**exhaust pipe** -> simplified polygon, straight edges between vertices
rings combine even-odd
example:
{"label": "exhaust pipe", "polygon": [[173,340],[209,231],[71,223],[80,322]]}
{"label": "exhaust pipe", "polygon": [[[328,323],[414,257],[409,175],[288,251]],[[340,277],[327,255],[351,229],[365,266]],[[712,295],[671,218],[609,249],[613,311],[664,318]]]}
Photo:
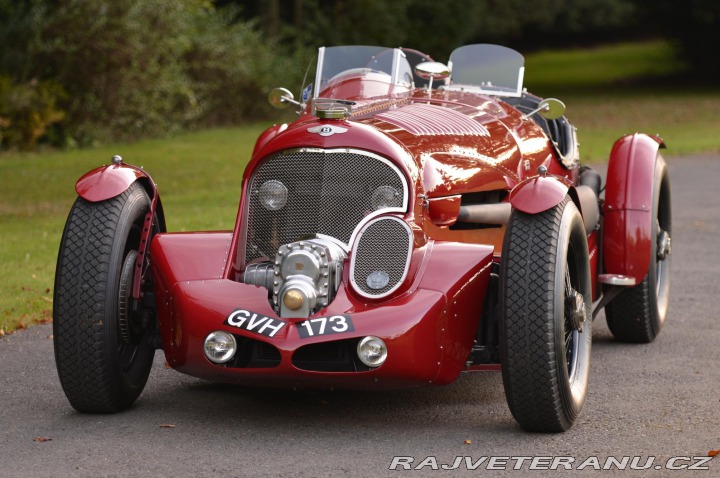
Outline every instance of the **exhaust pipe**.
{"label": "exhaust pipe", "polygon": [[501,225],[507,224],[511,213],[511,203],[495,203],[493,204],[477,204],[460,206],[460,210],[458,216],[458,221],[470,223]]}

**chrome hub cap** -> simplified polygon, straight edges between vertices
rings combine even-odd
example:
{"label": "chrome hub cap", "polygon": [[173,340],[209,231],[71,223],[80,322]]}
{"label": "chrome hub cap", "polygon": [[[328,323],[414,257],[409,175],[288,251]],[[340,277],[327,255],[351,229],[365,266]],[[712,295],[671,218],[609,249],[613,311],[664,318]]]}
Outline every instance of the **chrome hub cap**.
{"label": "chrome hub cap", "polygon": [[658,235],[657,242],[657,256],[658,260],[665,260],[671,253],[671,237],[667,231],[660,231]]}
{"label": "chrome hub cap", "polygon": [[587,317],[586,308],[582,294],[581,294],[574,290],[573,290],[566,296],[566,309],[569,313],[569,318],[572,329],[582,333],[583,327]]}

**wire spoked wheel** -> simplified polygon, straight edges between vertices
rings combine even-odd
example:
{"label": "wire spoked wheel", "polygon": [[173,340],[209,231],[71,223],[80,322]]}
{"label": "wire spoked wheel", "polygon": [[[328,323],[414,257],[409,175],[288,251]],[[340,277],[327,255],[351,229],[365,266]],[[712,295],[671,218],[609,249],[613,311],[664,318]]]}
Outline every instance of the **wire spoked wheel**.
{"label": "wire spoked wheel", "polygon": [[514,210],[509,221],[504,244],[500,278],[500,352],[504,387],[511,412],[519,424],[528,431],[557,432],[569,429],[577,419],[584,405],[587,392],[592,335],[589,309],[592,298],[587,240],[582,218],[574,203],[567,197],[559,205],[539,214],[530,215]]}
{"label": "wire spoked wheel", "polygon": [[155,326],[154,319],[132,296],[132,282],[144,219],[151,202],[141,186],[134,184],[121,195],[101,202],[90,202],[78,197],[71,211],[64,230],[59,253],[55,279],[53,336],[57,369],[63,389],[72,406],[79,411],[90,413],[112,413],[130,407],[141,393],[146,383],[153,362]]}

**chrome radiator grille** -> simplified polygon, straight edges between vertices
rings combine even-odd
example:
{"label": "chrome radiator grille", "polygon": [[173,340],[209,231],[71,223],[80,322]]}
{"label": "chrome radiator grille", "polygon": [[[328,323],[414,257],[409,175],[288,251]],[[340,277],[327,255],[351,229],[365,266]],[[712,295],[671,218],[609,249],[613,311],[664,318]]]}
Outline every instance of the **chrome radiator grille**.
{"label": "chrome radiator grille", "polygon": [[[317,233],[328,235],[348,243],[354,228],[367,214],[378,208],[377,191],[386,192],[389,186],[397,195],[380,195],[385,198],[381,203],[386,207],[404,211],[407,206],[407,186],[398,168],[385,159],[362,151],[341,149],[343,150],[292,150],[280,152],[269,157],[256,169],[249,183],[249,200],[247,238],[245,257],[246,261],[261,257],[273,257],[280,246]],[[287,200],[284,206],[276,210],[267,209],[260,199],[260,189],[269,181],[281,182],[287,189]]]}
{"label": "chrome radiator grille", "polygon": [[407,274],[412,246],[412,234],[408,225],[400,219],[393,217],[382,217],[370,222],[362,228],[354,246],[354,251],[351,261],[351,270],[350,275],[357,291],[363,295],[375,298],[383,297],[389,294],[399,287]]}

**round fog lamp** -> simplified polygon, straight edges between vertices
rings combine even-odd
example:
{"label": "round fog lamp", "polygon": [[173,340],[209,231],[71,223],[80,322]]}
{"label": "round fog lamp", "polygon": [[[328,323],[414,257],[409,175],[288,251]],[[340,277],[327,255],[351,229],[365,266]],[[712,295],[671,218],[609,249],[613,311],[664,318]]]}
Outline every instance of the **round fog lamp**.
{"label": "round fog lamp", "polygon": [[204,342],[204,352],[207,358],[211,361],[218,364],[226,362],[233,358],[237,349],[237,343],[234,336],[232,334],[222,331],[214,331],[207,336]]}
{"label": "round fog lamp", "polygon": [[359,359],[366,365],[370,367],[378,367],[383,364],[387,357],[387,348],[383,340],[377,337],[371,336],[367,336],[358,343],[357,350]]}
{"label": "round fog lamp", "polygon": [[374,290],[378,290],[382,289],[388,285],[389,281],[389,276],[387,272],[381,271],[374,271],[370,273],[366,279],[366,283],[368,287]]}
{"label": "round fog lamp", "polygon": [[281,209],[286,205],[288,197],[288,191],[286,186],[281,182],[277,180],[269,180],[261,185],[258,192],[260,202],[265,209],[272,211],[276,211]]}

